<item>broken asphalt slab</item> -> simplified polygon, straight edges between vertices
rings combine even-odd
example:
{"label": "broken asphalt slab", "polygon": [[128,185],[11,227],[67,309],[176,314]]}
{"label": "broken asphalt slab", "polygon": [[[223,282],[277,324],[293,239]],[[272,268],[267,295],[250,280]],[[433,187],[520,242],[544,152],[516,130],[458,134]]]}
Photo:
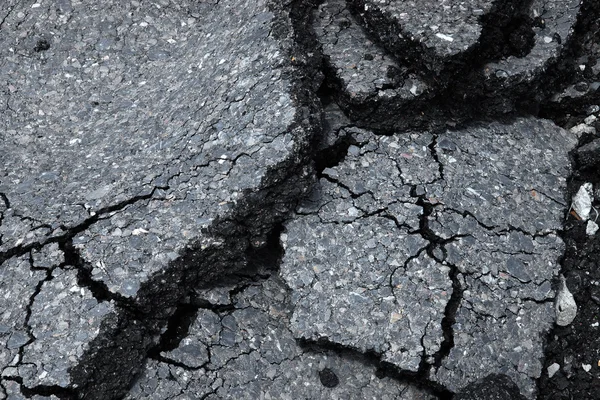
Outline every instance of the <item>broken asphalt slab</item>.
{"label": "broken asphalt slab", "polygon": [[308,398],[312,399],[329,398],[371,398],[416,400],[435,399],[433,395],[406,383],[400,383],[391,378],[377,377],[377,367],[359,354],[343,355],[334,351],[322,351],[300,346],[288,328],[293,305],[290,301],[288,289],[280,278],[274,276],[258,282],[240,282],[225,288],[236,293],[228,300],[203,302],[186,336],[175,349],[149,361],[144,371],[127,396],[127,400],[140,399],[171,398],[182,393],[192,393],[199,398],[212,399],[247,399],[270,398],[285,399]]}
{"label": "broken asphalt slab", "polygon": [[317,39],[322,47],[325,65],[330,71],[330,84],[337,89],[335,99],[353,118],[382,119],[378,116],[384,109],[387,113],[391,109],[404,114],[410,114],[417,98],[422,102],[431,97],[428,85],[420,78],[387,54],[380,46],[371,39],[349,10],[344,0],[334,0],[325,2],[319,6],[315,12],[313,27]]}
{"label": "broken asphalt slab", "polygon": [[[241,0],[175,3],[165,0],[98,5],[89,1],[9,1],[0,6],[1,88],[0,259],[0,399],[165,398],[196,396],[207,398],[481,398],[487,394],[500,398],[551,398],[558,391],[583,398],[596,387],[592,338],[596,279],[592,273],[596,236],[573,216],[563,219],[576,189],[566,187],[573,160],[575,182],[598,189],[595,148],[597,49],[594,19],[600,10],[596,2],[530,1],[449,2],[446,9],[407,1],[247,2]],[[267,271],[244,268],[262,259],[271,265]],[[538,112],[573,130],[567,131],[536,117]],[[563,308],[569,288],[575,308]],[[384,36],[395,29],[408,33],[402,38]],[[402,8],[416,11],[407,16],[393,17]],[[378,27],[369,21],[386,15]]]}
{"label": "broken asphalt slab", "polygon": [[311,200],[298,209],[296,218],[287,225],[283,240],[286,251],[280,272],[291,290],[295,307],[290,326],[296,338],[317,342],[325,341],[363,352],[372,352],[399,369],[417,373],[455,392],[491,373],[508,374],[527,398],[536,398],[536,380],[540,375],[544,336],[555,320],[553,284],[564,247],[556,232],[561,229],[565,203],[562,197],[570,171],[569,151],[577,143],[570,133],[547,121],[517,120],[511,125],[494,124],[437,134],[417,133],[386,137],[358,131],[341,165],[323,170],[321,182]]}
{"label": "broken asphalt slab", "polygon": [[[114,398],[125,389],[180,298],[196,284],[245,265],[245,249],[263,246],[266,235],[311,182],[306,156],[318,120],[306,86],[300,87],[293,76],[311,74],[295,72],[290,60],[304,58],[303,50],[289,39],[295,34],[287,9],[263,2],[185,2],[177,5],[167,1],[149,4],[123,3],[48,2],[7,5],[2,24],[2,80],[7,82],[8,95],[2,121],[2,170],[0,188],[4,202],[0,229],[4,299],[16,290],[23,304],[5,307],[12,312],[3,315],[2,375],[32,392],[53,388],[85,398]],[[27,261],[31,254],[52,245],[64,260],[41,267]]]}
{"label": "broken asphalt slab", "polygon": [[[397,130],[432,128],[446,123],[459,124],[469,119],[498,118],[517,111],[526,113],[535,112],[540,101],[547,101],[557,94],[552,88],[561,84],[558,79],[550,83],[547,78],[564,75],[562,61],[571,57],[577,52],[585,26],[589,25],[589,9],[595,7],[586,3],[545,0],[517,3],[501,1],[435,5],[431,2],[393,1],[349,1],[347,8],[342,0],[324,2],[316,13],[314,31],[323,48],[327,75],[326,83],[333,97],[358,126],[387,134]],[[438,32],[445,19],[447,25],[460,31],[456,44],[452,37]]]}

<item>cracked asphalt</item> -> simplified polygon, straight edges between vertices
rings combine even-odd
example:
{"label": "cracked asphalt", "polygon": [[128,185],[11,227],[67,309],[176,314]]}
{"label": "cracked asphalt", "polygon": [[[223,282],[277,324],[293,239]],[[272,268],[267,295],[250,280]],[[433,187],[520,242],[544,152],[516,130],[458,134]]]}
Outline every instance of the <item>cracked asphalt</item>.
{"label": "cracked asphalt", "polygon": [[430,399],[595,399],[600,391],[600,232],[596,223],[600,204],[600,6],[598,0],[463,1],[355,0],[153,0],[96,2],[89,0],[6,0],[0,8],[0,399]]}

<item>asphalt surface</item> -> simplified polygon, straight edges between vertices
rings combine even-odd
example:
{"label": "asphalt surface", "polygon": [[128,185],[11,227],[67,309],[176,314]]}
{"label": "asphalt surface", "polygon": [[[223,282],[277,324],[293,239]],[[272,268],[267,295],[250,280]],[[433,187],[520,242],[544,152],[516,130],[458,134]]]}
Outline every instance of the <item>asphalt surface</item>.
{"label": "asphalt surface", "polygon": [[600,229],[600,3],[596,0],[469,1],[333,0],[329,1],[163,0],[114,2],[59,0],[7,0],[0,7],[0,399],[547,399],[595,399],[600,388],[600,277],[599,272]]}

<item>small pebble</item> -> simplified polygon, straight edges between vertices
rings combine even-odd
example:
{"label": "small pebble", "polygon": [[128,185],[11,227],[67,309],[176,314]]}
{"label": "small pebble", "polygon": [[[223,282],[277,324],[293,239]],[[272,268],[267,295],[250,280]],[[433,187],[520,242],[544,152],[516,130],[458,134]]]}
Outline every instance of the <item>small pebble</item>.
{"label": "small pebble", "polygon": [[573,296],[567,287],[565,278],[562,274],[560,277],[561,282],[560,287],[557,295],[555,307],[556,310],[557,320],[556,322],[558,326],[567,326],[572,323],[576,316],[577,310],[577,306],[575,300]]}
{"label": "small pebble", "polygon": [[594,115],[591,115],[584,119],[585,124],[590,125],[592,125],[597,119],[598,118]]}
{"label": "small pebble", "polygon": [[551,378],[555,375],[556,372],[560,369],[560,365],[557,363],[552,363],[547,369],[548,377]]}
{"label": "small pebble", "polygon": [[582,364],[582,367],[584,371],[589,372],[591,369],[591,365],[589,364]]}
{"label": "small pebble", "polygon": [[593,221],[589,220],[586,226],[586,233],[588,236],[592,236],[598,231],[599,227],[597,223]]}
{"label": "small pebble", "polygon": [[593,197],[593,186],[590,182],[582,184],[579,189],[573,198],[572,208],[583,221],[588,221],[592,207]]}
{"label": "small pebble", "polygon": [[569,131],[574,134],[579,138],[582,134],[587,133],[595,134],[596,132],[595,128],[590,126],[583,123],[582,123],[571,128]]}

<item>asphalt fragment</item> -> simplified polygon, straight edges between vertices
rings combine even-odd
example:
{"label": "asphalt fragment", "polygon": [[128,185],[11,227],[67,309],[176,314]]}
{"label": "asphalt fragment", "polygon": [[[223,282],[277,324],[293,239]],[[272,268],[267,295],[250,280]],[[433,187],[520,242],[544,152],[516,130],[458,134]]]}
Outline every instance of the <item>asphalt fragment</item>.
{"label": "asphalt fragment", "polygon": [[[454,392],[493,372],[510,376],[527,398],[536,396],[536,380],[541,375],[544,336],[555,320],[552,283],[557,275],[564,246],[558,235],[566,202],[561,199],[570,170],[569,150],[576,144],[572,135],[548,122],[520,119],[509,125],[479,126],[433,135],[426,132],[392,136],[379,136],[356,130],[346,156],[337,166],[324,169],[312,196],[297,209],[297,217],[288,223],[282,239],[286,250],[280,272],[292,291],[294,310],[290,328],[297,338],[318,343],[320,339],[364,353],[372,352],[399,369],[420,374]],[[527,176],[529,167],[538,171]],[[552,149],[563,148],[559,155]]]}

